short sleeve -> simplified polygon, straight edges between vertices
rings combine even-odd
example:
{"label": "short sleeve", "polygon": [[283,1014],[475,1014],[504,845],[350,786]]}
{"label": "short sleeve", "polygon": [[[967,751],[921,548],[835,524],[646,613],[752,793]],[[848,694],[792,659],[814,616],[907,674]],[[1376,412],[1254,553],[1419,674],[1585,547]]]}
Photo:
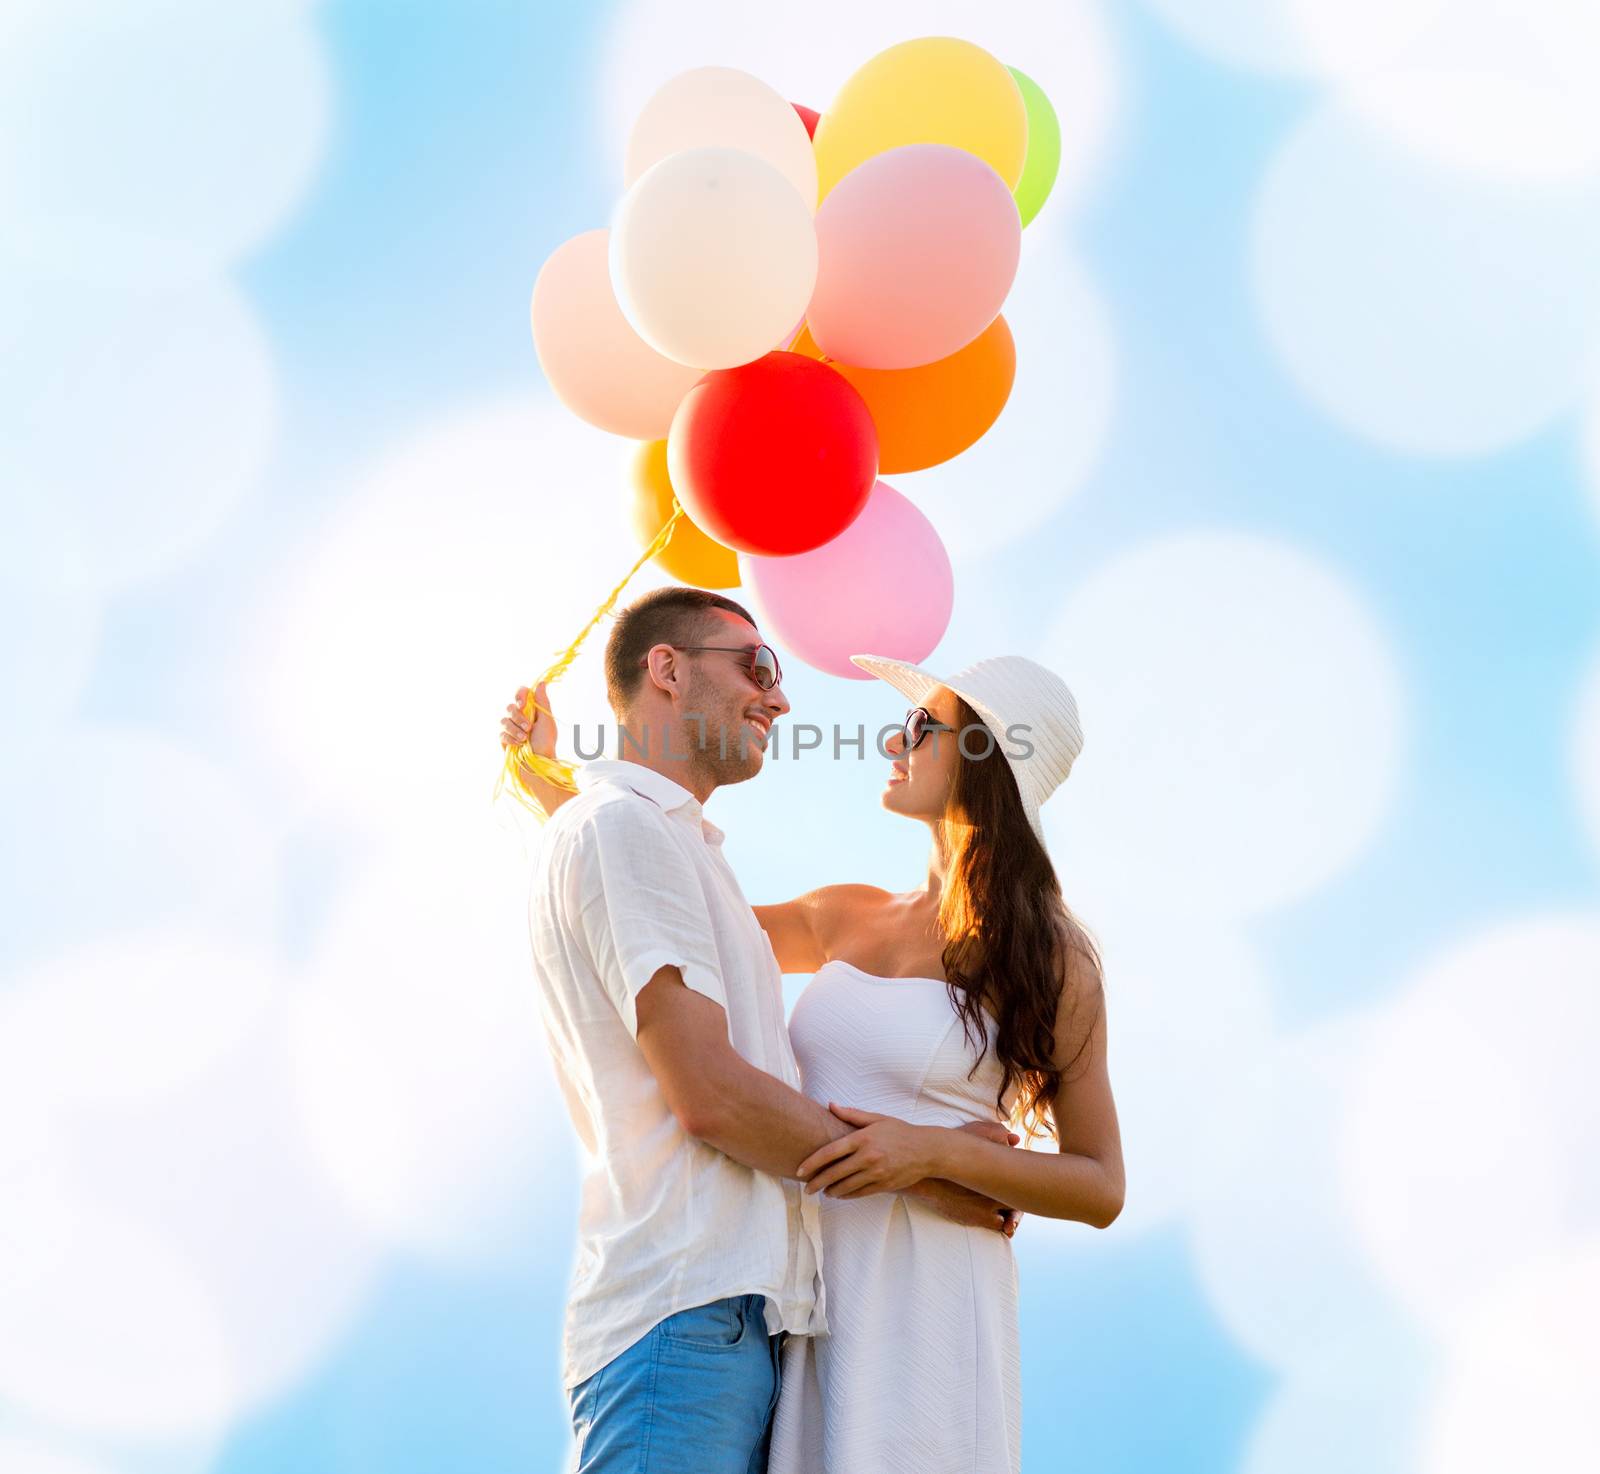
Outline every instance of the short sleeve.
{"label": "short sleeve", "polygon": [[677,965],[686,984],[726,1008],[727,1000],[710,912],[695,867],[669,826],[674,822],[646,799],[605,802],[587,815],[572,836],[570,863],[572,923],[606,992],[632,1037],[637,1035],[636,996],[662,966]]}

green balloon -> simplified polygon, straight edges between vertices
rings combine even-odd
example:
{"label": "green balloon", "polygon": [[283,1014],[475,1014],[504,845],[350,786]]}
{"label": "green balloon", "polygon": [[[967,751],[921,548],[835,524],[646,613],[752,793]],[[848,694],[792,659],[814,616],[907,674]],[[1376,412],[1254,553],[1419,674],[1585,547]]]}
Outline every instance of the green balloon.
{"label": "green balloon", "polygon": [[1037,215],[1049,195],[1058,173],[1060,159],[1060,131],[1058,119],[1046,95],[1033,80],[1013,66],[1009,70],[1021,93],[1026,107],[1028,137],[1023,172],[1013,192],[1024,227]]}

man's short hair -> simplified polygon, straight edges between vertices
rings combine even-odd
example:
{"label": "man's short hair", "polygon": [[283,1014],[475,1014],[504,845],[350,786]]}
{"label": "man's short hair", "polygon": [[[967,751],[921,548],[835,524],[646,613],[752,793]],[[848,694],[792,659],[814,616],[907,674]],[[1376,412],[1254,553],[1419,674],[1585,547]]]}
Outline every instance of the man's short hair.
{"label": "man's short hair", "polygon": [[638,691],[644,679],[643,659],[650,649],[660,643],[683,645],[699,643],[704,633],[706,612],[717,609],[729,611],[754,625],[756,621],[742,605],[720,593],[693,587],[669,585],[650,591],[628,604],[617,614],[605,648],[605,668],[608,702],[619,715]]}

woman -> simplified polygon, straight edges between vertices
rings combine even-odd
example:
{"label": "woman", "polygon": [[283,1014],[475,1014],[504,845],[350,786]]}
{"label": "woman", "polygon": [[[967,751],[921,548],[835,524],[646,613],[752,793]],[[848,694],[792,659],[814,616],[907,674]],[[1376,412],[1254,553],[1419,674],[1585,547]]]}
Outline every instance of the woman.
{"label": "woman", "polygon": [[[1099,962],[1092,942],[1065,905],[1045,847],[1038,807],[1065,778],[1083,743],[1074,698],[1056,675],[1021,656],[986,659],[945,680],[901,661],[858,655],[854,662],[915,703],[900,735],[892,739],[884,808],[929,825],[931,845],[926,884],[903,895],[855,884],[827,886],[783,905],[754,907],[785,973],[813,972],[789,1025],[806,1092],[857,1128],[800,1164],[807,1192],[820,1193],[830,1335],[789,1339],[771,1440],[770,1474],[992,1473],[1020,1469],[1020,1390],[1016,1275],[1009,1236],[955,1224],[897,1191],[926,1176],[953,1180],[1021,1211],[1108,1226],[1123,1205],[1120,1137],[1106,1067],[1106,1034]],[[997,1118],[1055,1138],[1058,1152],[1015,1151],[953,1127]],[[505,740],[520,740],[528,731],[513,705]]]}

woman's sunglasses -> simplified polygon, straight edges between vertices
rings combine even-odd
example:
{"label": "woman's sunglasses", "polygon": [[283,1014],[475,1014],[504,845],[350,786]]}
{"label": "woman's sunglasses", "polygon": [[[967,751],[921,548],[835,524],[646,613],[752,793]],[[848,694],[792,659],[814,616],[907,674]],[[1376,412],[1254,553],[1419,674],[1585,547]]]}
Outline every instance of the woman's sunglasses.
{"label": "woman's sunglasses", "polygon": [[764,691],[772,689],[782,681],[782,673],[776,652],[767,644],[760,644],[752,650],[746,647],[696,646],[680,646],[672,648],[687,651],[721,651],[745,656],[749,661],[748,672],[757,686]]}
{"label": "woman's sunglasses", "polygon": [[915,749],[932,730],[946,731],[953,730],[937,720],[926,708],[919,707],[911,710],[906,716],[902,731],[905,752],[909,752]]}

